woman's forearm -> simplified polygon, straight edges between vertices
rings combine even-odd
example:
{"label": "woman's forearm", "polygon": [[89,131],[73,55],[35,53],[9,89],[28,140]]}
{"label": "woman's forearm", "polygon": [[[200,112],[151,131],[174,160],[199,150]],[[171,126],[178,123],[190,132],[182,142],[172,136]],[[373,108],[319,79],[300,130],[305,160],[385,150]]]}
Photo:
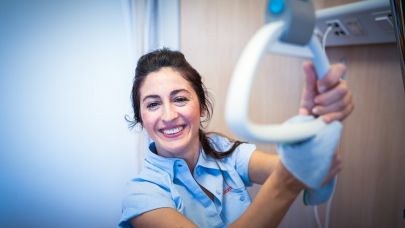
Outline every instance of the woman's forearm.
{"label": "woman's forearm", "polygon": [[268,178],[273,172],[276,168],[278,163],[279,163],[279,157],[277,153],[264,152],[262,151],[256,150],[252,155],[250,160],[249,161],[249,177],[250,179],[253,183],[263,185]]}
{"label": "woman's forearm", "polygon": [[256,196],[252,203],[241,217],[228,227],[277,227],[280,222],[297,196],[304,187],[304,185],[288,172],[281,162],[278,163],[271,174],[267,179]]}

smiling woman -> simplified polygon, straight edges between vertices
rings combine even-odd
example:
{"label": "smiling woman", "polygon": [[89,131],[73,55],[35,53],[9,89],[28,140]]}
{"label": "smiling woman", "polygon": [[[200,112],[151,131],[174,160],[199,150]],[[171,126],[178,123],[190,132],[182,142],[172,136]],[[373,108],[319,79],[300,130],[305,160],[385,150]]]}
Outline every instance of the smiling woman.
{"label": "smiling woman", "polygon": [[[211,227],[236,219],[248,205],[250,201],[245,185],[250,185],[247,175],[248,159],[256,147],[245,143],[235,150],[242,143],[238,141],[234,142],[218,135],[207,135],[202,128],[202,122],[209,120],[212,112],[212,106],[199,74],[186,60],[181,53],[165,49],[152,52],[140,58],[138,62],[132,93],[132,100],[134,111],[134,120],[132,126],[139,124],[146,130],[153,141],[150,147],[150,152],[146,154],[145,165],[146,169],[139,175],[139,180],[151,181],[156,184],[143,184],[137,181],[130,183],[131,191],[124,204],[124,211],[121,226],[130,226],[129,220],[133,217],[137,217],[131,221],[142,225],[145,218],[149,221],[148,217],[161,212],[162,208],[176,208],[188,218],[187,220],[183,217],[182,221],[188,224],[189,220],[204,227]],[[222,221],[217,213],[213,213],[224,200],[229,201],[229,197],[239,197],[244,200],[226,204],[223,209],[228,218]],[[228,160],[234,162],[221,163],[211,158],[222,158],[229,155],[235,151],[234,155]],[[131,212],[135,209],[141,213],[147,212],[149,208],[161,208],[157,211],[145,213],[147,216],[137,216]],[[160,187],[170,189],[170,193],[173,197],[162,198],[158,195],[167,195],[167,191],[161,192]],[[165,172],[174,178],[183,179],[182,183],[164,178]],[[207,177],[206,172],[213,169],[217,175]],[[219,189],[216,184],[224,182],[228,183],[224,192],[221,184]],[[221,172],[229,173],[229,177],[221,176]],[[177,212],[169,211],[174,217],[178,216]],[[196,199],[205,203],[203,204],[195,204]],[[176,200],[174,204],[169,202],[174,196]],[[206,206],[210,206],[208,210],[211,216],[207,215]],[[160,171],[151,173],[150,170],[156,170],[157,167]],[[222,198],[222,194],[227,194],[227,198]],[[142,195],[144,191],[152,194]],[[245,153],[237,153],[243,149]],[[160,181],[154,181],[157,176]],[[236,164],[237,170],[232,169]],[[207,220],[207,216],[214,219]],[[235,185],[231,183],[239,183]]]}
{"label": "smiling woman", "polygon": [[156,72],[151,72],[144,82],[140,91],[142,103],[141,108],[141,115],[143,126],[147,131],[149,135],[156,144],[156,148],[160,155],[167,157],[176,157],[183,158],[192,167],[196,161],[197,152],[199,149],[199,142],[198,138],[200,123],[200,116],[199,99],[190,84],[182,77],[180,73],[170,68],[165,67]]}
{"label": "smiling woman", "polygon": [[[255,145],[232,140],[217,133],[206,134],[201,123],[210,119],[212,106],[200,75],[187,61],[182,53],[165,49],[149,52],[138,60],[132,91],[132,101],[134,116],[130,126],[141,125],[152,139],[144,161],[144,169],[129,184],[129,193],[124,200],[120,226],[130,228],[132,224],[137,227],[248,227],[273,227],[277,226],[295,198],[305,186],[284,167],[277,155],[257,151]],[[333,79],[336,75],[340,76],[342,66],[332,66],[331,71],[326,80],[331,86],[326,90],[336,97],[335,81],[349,97],[350,93],[342,82]],[[253,203],[248,193],[247,187],[253,183],[264,184]],[[329,171],[329,179],[338,173],[340,161],[335,159]],[[340,113],[352,103],[350,98],[347,103],[337,109]],[[316,74],[313,70],[308,69],[309,74]],[[327,100],[324,105],[332,105]],[[316,97],[304,96],[308,99]]]}
{"label": "smiling woman", "polygon": [[[241,142],[237,141],[229,150],[219,152],[212,147],[206,135],[203,131],[203,123],[210,120],[212,113],[212,103],[209,98],[208,93],[203,83],[200,75],[186,60],[183,54],[166,49],[162,49],[145,55],[140,58],[137,65],[135,77],[132,90],[132,104],[134,112],[134,117],[130,124],[131,127],[139,124],[144,127],[148,132],[153,141],[158,134],[154,134],[149,126],[145,126],[144,118],[149,119],[149,113],[151,113],[151,118],[157,115],[164,119],[169,118],[165,115],[178,115],[177,109],[186,114],[183,118],[185,123],[193,123],[176,126],[167,125],[168,122],[173,125],[170,121],[165,121],[161,125],[157,132],[166,139],[177,135],[163,135],[162,129],[168,130],[175,127],[183,127],[182,131],[178,133],[188,132],[188,136],[197,137],[197,141],[201,141],[202,146],[206,153],[216,158],[221,158],[226,156],[234,150]],[[178,121],[177,118],[170,117]]]}

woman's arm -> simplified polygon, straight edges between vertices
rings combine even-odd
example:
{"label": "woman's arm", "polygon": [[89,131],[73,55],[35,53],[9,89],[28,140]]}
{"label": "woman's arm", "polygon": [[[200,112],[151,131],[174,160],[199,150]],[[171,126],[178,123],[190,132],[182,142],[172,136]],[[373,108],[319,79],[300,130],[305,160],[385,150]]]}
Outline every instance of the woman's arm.
{"label": "woman's arm", "polygon": [[[281,162],[277,161],[274,165],[273,169],[268,169],[259,175],[265,175],[266,171],[272,173],[265,181],[259,192],[257,194],[252,203],[241,216],[241,217],[228,227],[277,227],[293,202],[297,196],[304,187],[304,185],[288,172]],[[262,154],[260,153],[253,153],[260,156],[255,158],[260,158]],[[262,157],[267,160],[269,156]],[[271,158],[270,160],[276,161]],[[259,180],[262,180],[260,176]],[[257,171],[262,171],[265,169]]]}
{"label": "woman's arm", "polygon": [[[272,174],[280,160],[277,153],[272,153],[264,152],[259,150],[255,150],[252,155],[249,162],[249,177],[252,182],[256,184],[262,185],[271,174]],[[342,160],[339,151],[336,151],[332,161],[332,165],[326,178],[325,179],[324,184],[328,183],[331,179],[341,171],[342,167]]]}
{"label": "woman's arm", "polygon": [[250,179],[253,183],[263,185],[267,179],[270,175],[275,169],[279,161],[279,157],[278,154],[265,152],[259,150],[255,150],[251,156],[249,163],[249,171],[248,169]]}
{"label": "woman's arm", "polygon": [[197,227],[195,224],[173,208],[161,208],[146,212],[130,220],[131,225],[134,227],[143,227],[164,228],[169,227],[174,228],[178,227],[191,228]]}

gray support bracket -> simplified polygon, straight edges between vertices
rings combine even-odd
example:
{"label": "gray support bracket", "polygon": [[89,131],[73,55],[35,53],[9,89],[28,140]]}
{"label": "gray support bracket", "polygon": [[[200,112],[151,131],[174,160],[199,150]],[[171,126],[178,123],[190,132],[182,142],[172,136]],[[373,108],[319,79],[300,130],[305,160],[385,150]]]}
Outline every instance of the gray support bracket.
{"label": "gray support bracket", "polygon": [[287,25],[281,37],[281,41],[288,43],[299,45],[306,45],[310,40],[313,34],[314,29],[315,25],[315,11],[311,0],[269,0],[266,10],[266,23],[272,22],[274,21],[283,20]]}

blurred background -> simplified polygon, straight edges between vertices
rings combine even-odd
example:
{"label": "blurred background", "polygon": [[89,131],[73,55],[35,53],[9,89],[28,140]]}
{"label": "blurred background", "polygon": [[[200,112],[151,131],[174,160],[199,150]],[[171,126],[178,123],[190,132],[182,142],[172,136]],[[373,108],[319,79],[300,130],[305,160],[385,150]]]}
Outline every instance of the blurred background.
{"label": "blurred background", "polygon": [[[124,115],[132,115],[130,97],[134,68],[139,55],[163,43],[174,48],[178,45],[178,30],[166,31],[159,28],[157,1],[74,0],[70,1],[54,0],[7,0],[0,2],[0,165],[0,227],[116,227],[121,213],[121,203],[126,183],[139,169],[142,154],[138,156],[136,148],[143,147],[140,130],[129,130]],[[171,13],[178,15],[178,6],[175,2],[169,6],[161,5],[161,10],[174,8]],[[160,32],[165,32],[167,40],[158,37]],[[134,30],[136,24],[143,26]],[[177,23],[175,15],[172,23]]]}
{"label": "blurred background", "polygon": [[[140,170],[148,137],[139,129],[129,130],[125,115],[132,116],[130,94],[136,61],[141,54],[162,46],[181,50],[190,62],[202,75],[205,83],[215,99],[214,116],[207,130],[219,131],[234,137],[225,124],[223,113],[226,90],[235,64],[243,48],[251,37],[264,23],[266,0],[123,0],[119,1],[105,0],[2,0],[0,7],[0,227],[116,227],[121,213],[121,200],[125,193],[125,183]],[[343,154],[344,168],[339,178],[331,213],[331,227],[404,227],[405,191],[405,147],[403,143],[405,132],[405,98],[397,44],[391,43],[335,47],[328,47],[327,52],[332,62],[345,62],[349,68],[347,79],[354,95],[356,110],[346,121],[340,148]],[[281,122],[297,113],[303,81],[302,60],[267,55],[260,67],[251,100],[251,118],[258,122]],[[279,227],[315,227],[312,208],[304,206],[300,195]],[[314,0],[317,10],[357,1],[351,0]],[[273,145],[258,145],[263,150],[274,151]],[[254,186],[251,190],[253,197],[260,186]],[[269,73],[283,75],[283,77],[268,77]]]}

